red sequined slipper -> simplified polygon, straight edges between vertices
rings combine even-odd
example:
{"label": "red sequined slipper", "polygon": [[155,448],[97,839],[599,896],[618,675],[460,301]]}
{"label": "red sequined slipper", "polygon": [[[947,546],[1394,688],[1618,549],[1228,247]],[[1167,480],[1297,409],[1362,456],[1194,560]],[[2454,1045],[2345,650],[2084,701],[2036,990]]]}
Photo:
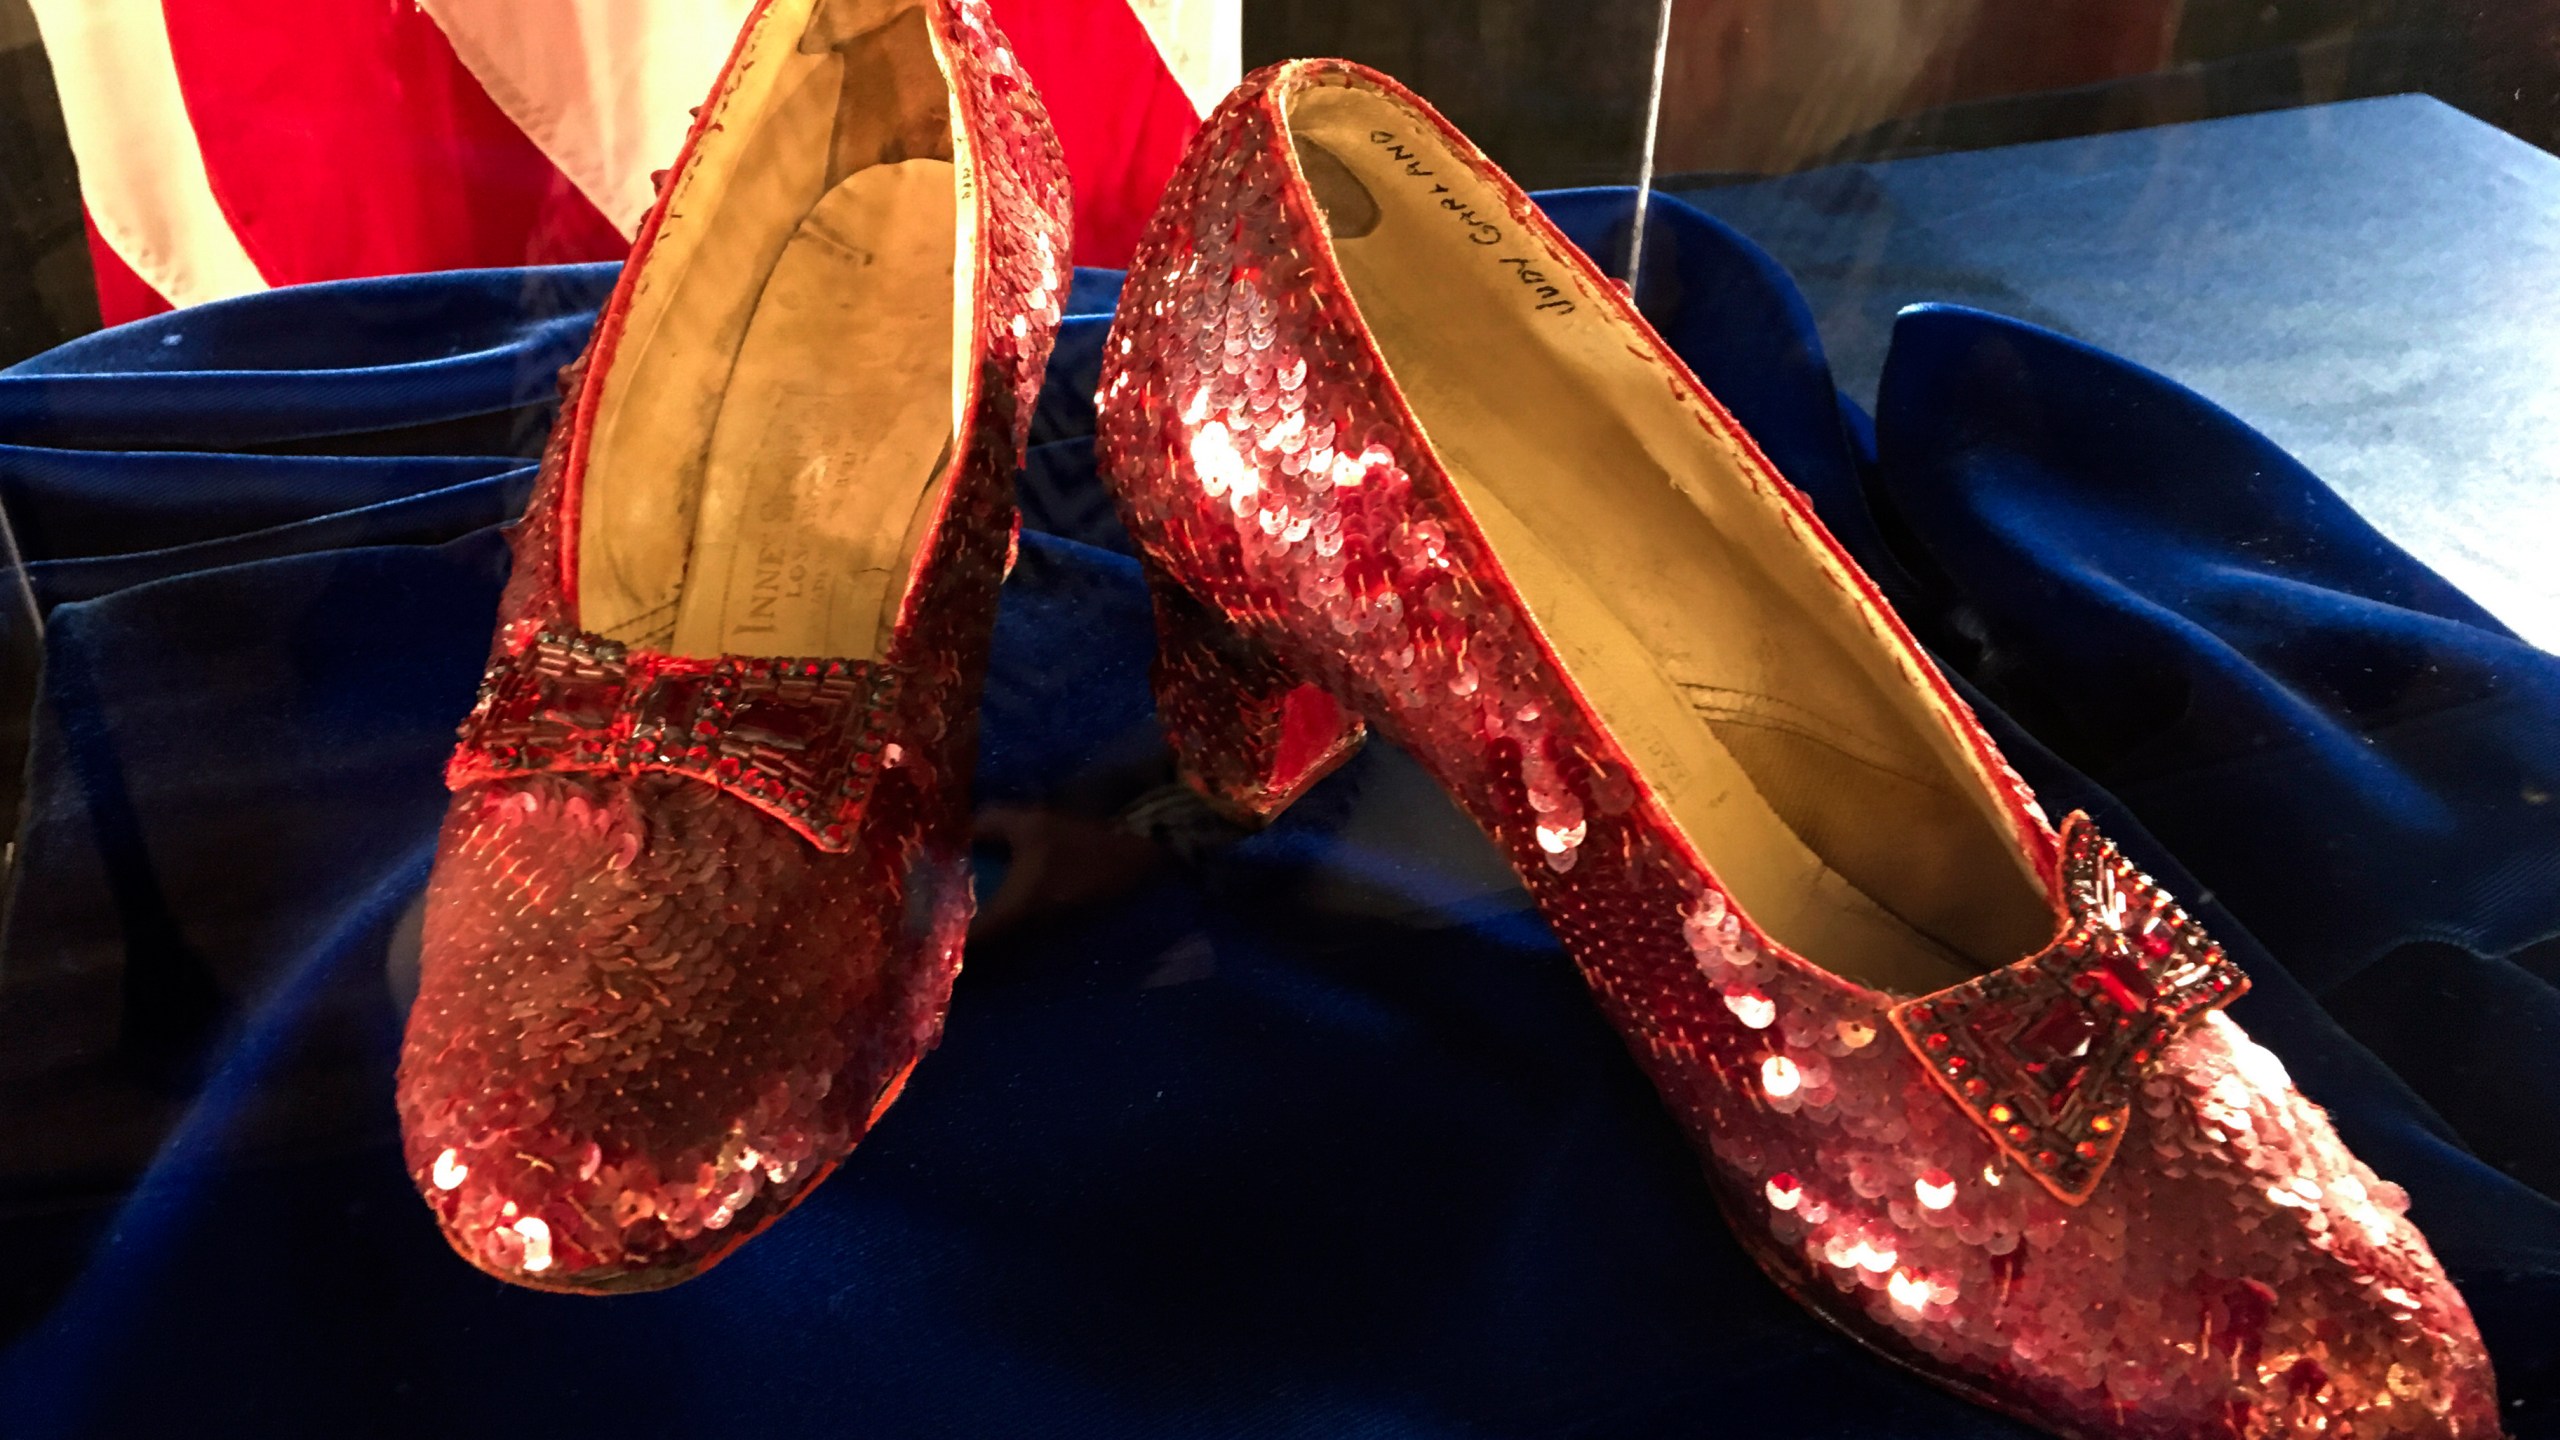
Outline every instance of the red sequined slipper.
{"label": "red sequined slipper", "polygon": [[1250,77],[1199,134],[1137,256],[1102,379],[1101,459],[1156,586],[1162,722],[1194,784],[1238,812],[1272,815],[1378,726],[1422,761],[1505,850],[1608,1014],[1697,1143],[1736,1233],[1778,1283],[1860,1342],[1969,1396],[2070,1437],[2492,1436],[2498,1429],[2491,1375],[2470,1316],[2390,1185],[2351,1155],[2275,1059],[2222,1013],[2246,983],[2218,946],[2076,814],[2055,831],[1973,718],[1811,511],[1607,281],[1462,136],[1394,82],[1346,62],[1303,61]]}
{"label": "red sequined slipper", "polygon": [[487,678],[447,773],[453,795],[428,893],[421,977],[397,1081],[407,1164],[456,1251],[495,1276],[540,1288],[592,1292],[655,1288],[699,1273],[806,1196],[864,1134],[940,1031],[969,909],[966,797],[981,680],[1014,521],[1013,480],[1069,275],[1065,170],[1037,98],[979,0],[764,0],[752,13],[577,367],[515,553]]}

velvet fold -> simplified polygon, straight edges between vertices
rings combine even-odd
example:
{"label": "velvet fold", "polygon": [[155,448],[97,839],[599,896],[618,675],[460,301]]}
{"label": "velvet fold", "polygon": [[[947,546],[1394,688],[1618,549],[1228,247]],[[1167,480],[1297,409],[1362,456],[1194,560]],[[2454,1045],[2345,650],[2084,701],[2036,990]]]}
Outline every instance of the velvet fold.
{"label": "velvet fold", "polygon": [[[666,1293],[598,1303],[504,1289],[453,1261],[403,1177],[389,1107],[410,912],[430,857],[452,727],[474,691],[505,563],[501,538],[611,267],[423,275],[288,289],[121,326],[0,373],[0,490],[47,624],[0,998],[0,1238],[28,1275],[0,1335],[0,1409],[11,1435],[453,1433],[541,1414],[574,1433],[756,1423],[895,1434],[1662,1435],[2011,1436],[2023,1431],[1862,1355],[1769,1287],[1722,1229],[1684,1142],[1488,849],[1401,755],[1375,745],[1267,831],[1103,906],[971,951],[944,1042],[857,1157],[787,1221],[707,1277]],[[2080,806],[2189,905],[2256,982],[2234,1012],[2392,1180],[2477,1311],[2520,1436],[2560,1403],[2560,667],[2383,537],[2294,459],[2195,392],[2054,332],[1973,310],[1925,306],[1898,319],[1873,416],[1840,394],[1803,297],[1766,253],[1692,208],[1655,199],[1639,302],[1883,586],[2054,813]],[[1092,465],[1092,394],[1117,276],[1080,271],[1021,479],[1026,529],[985,694],[980,798],[1038,805],[1149,746],[1147,601]],[[1592,254],[1625,253],[1627,191],[1541,197]]]}

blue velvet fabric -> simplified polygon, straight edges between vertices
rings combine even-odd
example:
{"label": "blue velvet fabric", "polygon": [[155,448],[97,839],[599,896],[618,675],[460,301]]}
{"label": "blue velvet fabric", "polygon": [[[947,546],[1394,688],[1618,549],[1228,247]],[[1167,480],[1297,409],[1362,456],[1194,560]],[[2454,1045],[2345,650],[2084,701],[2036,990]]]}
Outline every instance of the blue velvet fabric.
{"label": "blue velvet fabric", "polygon": [[[0,1434],[47,1436],[662,1434],[739,1430],[909,1436],[2017,1436],[2023,1431],[1865,1357],[1780,1297],[1723,1232],[1687,1147],[1490,851],[1401,755],[1375,745],[1264,833],[1120,902],[972,951],[945,1041],[863,1149],[798,1212],[705,1278],[666,1293],[595,1302],[508,1289],[448,1255],[400,1171],[388,1099],[407,918],[430,861],[442,755],[476,678],[505,561],[496,526],[522,500],[553,383],[612,277],[592,267],[367,281],[287,291],[124,326],[0,374],[0,486],[49,621],[0,1037],[19,1056],[0,1122],[0,1256],[53,1259],[62,1277],[0,1353]],[[1837,392],[1801,298],[1768,257],[1702,214],[1657,206],[1644,306],[1889,590],[2053,808],[2084,807],[2185,898],[2257,980],[2238,1012],[2376,1166],[2402,1183],[2489,1335],[2518,1435],[2560,1435],[2560,1112],[2551,1095],[2560,956],[2560,670],[2374,533],[2307,472],[2199,396],[2044,330],[1952,308],[1901,321],[1873,422]],[[1029,535],[1006,595],[986,705],[980,796],[1038,804],[1148,743],[1144,591],[1091,472],[1091,396],[1113,279],[1081,275],[1022,485]],[[1594,254],[1624,253],[1625,193],[1565,192],[1549,208]]]}

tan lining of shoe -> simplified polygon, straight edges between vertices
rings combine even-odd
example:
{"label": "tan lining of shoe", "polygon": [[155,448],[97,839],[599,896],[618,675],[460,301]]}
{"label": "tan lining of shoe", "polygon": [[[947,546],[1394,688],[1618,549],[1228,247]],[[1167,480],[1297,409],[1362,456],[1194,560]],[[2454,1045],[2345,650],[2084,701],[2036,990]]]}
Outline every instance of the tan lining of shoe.
{"label": "tan lining of shoe", "polygon": [[603,390],[584,473],[579,522],[578,607],[585,629],[678,653],[876,658],[893,630],[917,549],[938,506],[967,369],[974,227],[965,136],[953,122],[943,63],[919,0],[776,0],[762,18],[684,172],[642,273]]}
{"label": "tan lining of shoe", "polygon": [[2042,948],[2056,923],[2042,883],[1933,695],[1901,666],[1880,625],[1769,496],[1744,477],[1742,457],[1556,249],[1512,217],[1502,197],[1411,111],[1368,89],[1316,86],[1292,95],[1287,118],[1320,206],[1354,219],[1333,244],[1354,301],[1431,443],[1531,612],[1598,717],[1641,768],[1667,812],[1754,920],[1796,952],[1858,982],[1907,993],[1931,991]]}

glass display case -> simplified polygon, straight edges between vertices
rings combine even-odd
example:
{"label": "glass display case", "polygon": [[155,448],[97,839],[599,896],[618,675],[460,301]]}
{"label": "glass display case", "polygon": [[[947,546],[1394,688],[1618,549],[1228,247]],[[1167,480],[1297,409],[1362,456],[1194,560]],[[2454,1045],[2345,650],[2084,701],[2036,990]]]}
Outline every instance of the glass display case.
{"label": "glass display case", "polygon": [[0,2],[0,1237],[0,1432],[38,1436],[559,1431],[771,1423],[894,1434],[2560,1437],[2560,571],[2559,11],[2543,0],[2088,0],[557,0]]}

